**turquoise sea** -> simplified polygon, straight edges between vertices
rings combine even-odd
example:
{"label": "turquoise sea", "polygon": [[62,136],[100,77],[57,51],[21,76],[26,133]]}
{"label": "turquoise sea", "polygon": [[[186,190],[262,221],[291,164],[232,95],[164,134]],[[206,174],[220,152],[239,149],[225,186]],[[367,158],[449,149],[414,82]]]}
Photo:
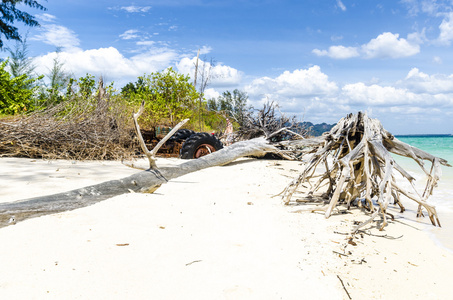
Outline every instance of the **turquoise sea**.
{"label": "turquoise sea", "polygon": [[[432,235],[435,241],[453,252],[453,167],[448,167],[442,166],[442,175],[437,187],[428,201],[436,206],[439,215],[442,228],[435,228],[432,226],[427,226],[427,232]],[[445,135],[421,135],[419,136],[396,136],[399,140],[425,151],[433,155],[446,159],[453,166],[453,136]],[[417,180],[416,186],[422,190],[426,181],[426,177],[420,167],[412,159],[404,158],[394,155],[395,160],[399,164],[413,175]],[[431,164],[426,161],[425,168],[429,171]]]}

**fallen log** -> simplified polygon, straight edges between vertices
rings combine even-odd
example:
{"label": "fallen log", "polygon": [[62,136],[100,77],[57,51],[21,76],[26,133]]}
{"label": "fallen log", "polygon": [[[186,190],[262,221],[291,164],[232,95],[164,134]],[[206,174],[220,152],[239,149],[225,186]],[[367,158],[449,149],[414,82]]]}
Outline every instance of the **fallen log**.
{"label": "fallen log", "polygon": [[28,219],[50,214],[72,210],[88,206],[118,195],[133,192],[147,192],[155,190],[164,183],[170,180],[184,175],[193,172],[214,166],[224,165],[241,157],[248,156],[262,156],[269,152],[278,152],[278,150],[263,138],[257,138],[252,140],[239,142],[221,150],[195,160],[190,160],[178,166],[161,168],[152,168],[118,180],[112,180],[95,185],[57,194],[33,198],[0,204],[0,228],[20,222]]}

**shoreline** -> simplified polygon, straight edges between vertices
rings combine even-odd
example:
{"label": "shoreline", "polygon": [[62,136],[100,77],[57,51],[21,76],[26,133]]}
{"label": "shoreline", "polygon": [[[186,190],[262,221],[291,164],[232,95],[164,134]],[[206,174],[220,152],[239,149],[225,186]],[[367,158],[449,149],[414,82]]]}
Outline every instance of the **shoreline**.
{"label": "shoreline", "polygon": [[[308,206],[284,206],[276,196],[301,169],[300,162],[241,159],[225,166],[209,168],[171,180],[152,194],[130,194],[118,196],[89,207],[33,219],[0,229],[0,263],[3,267],[0,277],[0,296],[5,297],[74,298],[144,299],[148,298],[171,299],[197,298],[202,299],[291,299],[305,297],[313,299],[348,299],[347,290],[352,298],[384,299],[401,297],[414,299],[447,298],[450,294],[450,279],[453,274],[453,254],[439,246],[423,231],[427,218],[421,222],[411,220],[412,210],[400,215],[394,211],[396,219],[381,232],[374,228],[369,229],[351,241],[348,233],[355,220],[362,221],[368,217],[357,209],[325,219],[322,213],[293,213]],[[124,166],[117,162],[93,162],[47,161],[11,158],[0,158],[2,193],[0,202],[4,202],[57,192],[126,176],[139,171]],[[179,164],[179,159],[159,159],[157,164]]]}

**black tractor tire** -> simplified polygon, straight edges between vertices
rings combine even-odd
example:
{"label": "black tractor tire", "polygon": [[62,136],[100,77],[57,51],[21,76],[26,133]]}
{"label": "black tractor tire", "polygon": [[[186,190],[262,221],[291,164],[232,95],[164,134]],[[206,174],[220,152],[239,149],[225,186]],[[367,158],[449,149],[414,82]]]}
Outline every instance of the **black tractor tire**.
{"label": "black tractor tire", "polygon": [[223,148],[222,142],[213,135],[208,133],[195,133],[186,140],[182,146],[180,153],[180,157],[183,159],[195,159],[219,150]]}
{"label": "black tractor tire", "polygon": [[193,130],[185,129],[178,129],[173,136],[169,138],[169,141],[176,142],[181,142],[183,141],[195,133]]}

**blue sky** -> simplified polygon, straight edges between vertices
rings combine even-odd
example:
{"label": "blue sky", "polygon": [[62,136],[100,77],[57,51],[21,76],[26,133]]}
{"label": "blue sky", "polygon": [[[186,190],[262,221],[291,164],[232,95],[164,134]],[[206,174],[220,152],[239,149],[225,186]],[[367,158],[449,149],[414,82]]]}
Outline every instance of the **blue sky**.
{"label": "blue sky", "polygon": [[[237,88],[248,93],[251,104],[259,108],[266,99],[278,101],[284,113],[297,115],[306,121],[334,123],[347,114],[361,110],[382,121],[385,128],[395,134],[420,133],[453,133],[453,0],[386,0],[306,0],[302,1],[270,0],[213,0],[99,1],[76,0],[63,1],[49,0],[40,2],[49,10],[44,12],[26,8],[27,11],[37,16],[42,26],[38,28],[19,27],[23,36],[27,31],[30,52],[40,73],[47,74],[56,55],[55,49],[60,48],[59,59],[65,63],[66,70],[78,78],[88,73],[97,76],[102,75],[120,87],[142,75],[172,67],[185,74],[193,74],[197,50],[201,48],[201,57],[208,66],[211,59],[216,63],[211,69],[213,77],[206,90],[207,96],[217,96],[224,91]],[[15,43],[5,42],[11,47]]]}

